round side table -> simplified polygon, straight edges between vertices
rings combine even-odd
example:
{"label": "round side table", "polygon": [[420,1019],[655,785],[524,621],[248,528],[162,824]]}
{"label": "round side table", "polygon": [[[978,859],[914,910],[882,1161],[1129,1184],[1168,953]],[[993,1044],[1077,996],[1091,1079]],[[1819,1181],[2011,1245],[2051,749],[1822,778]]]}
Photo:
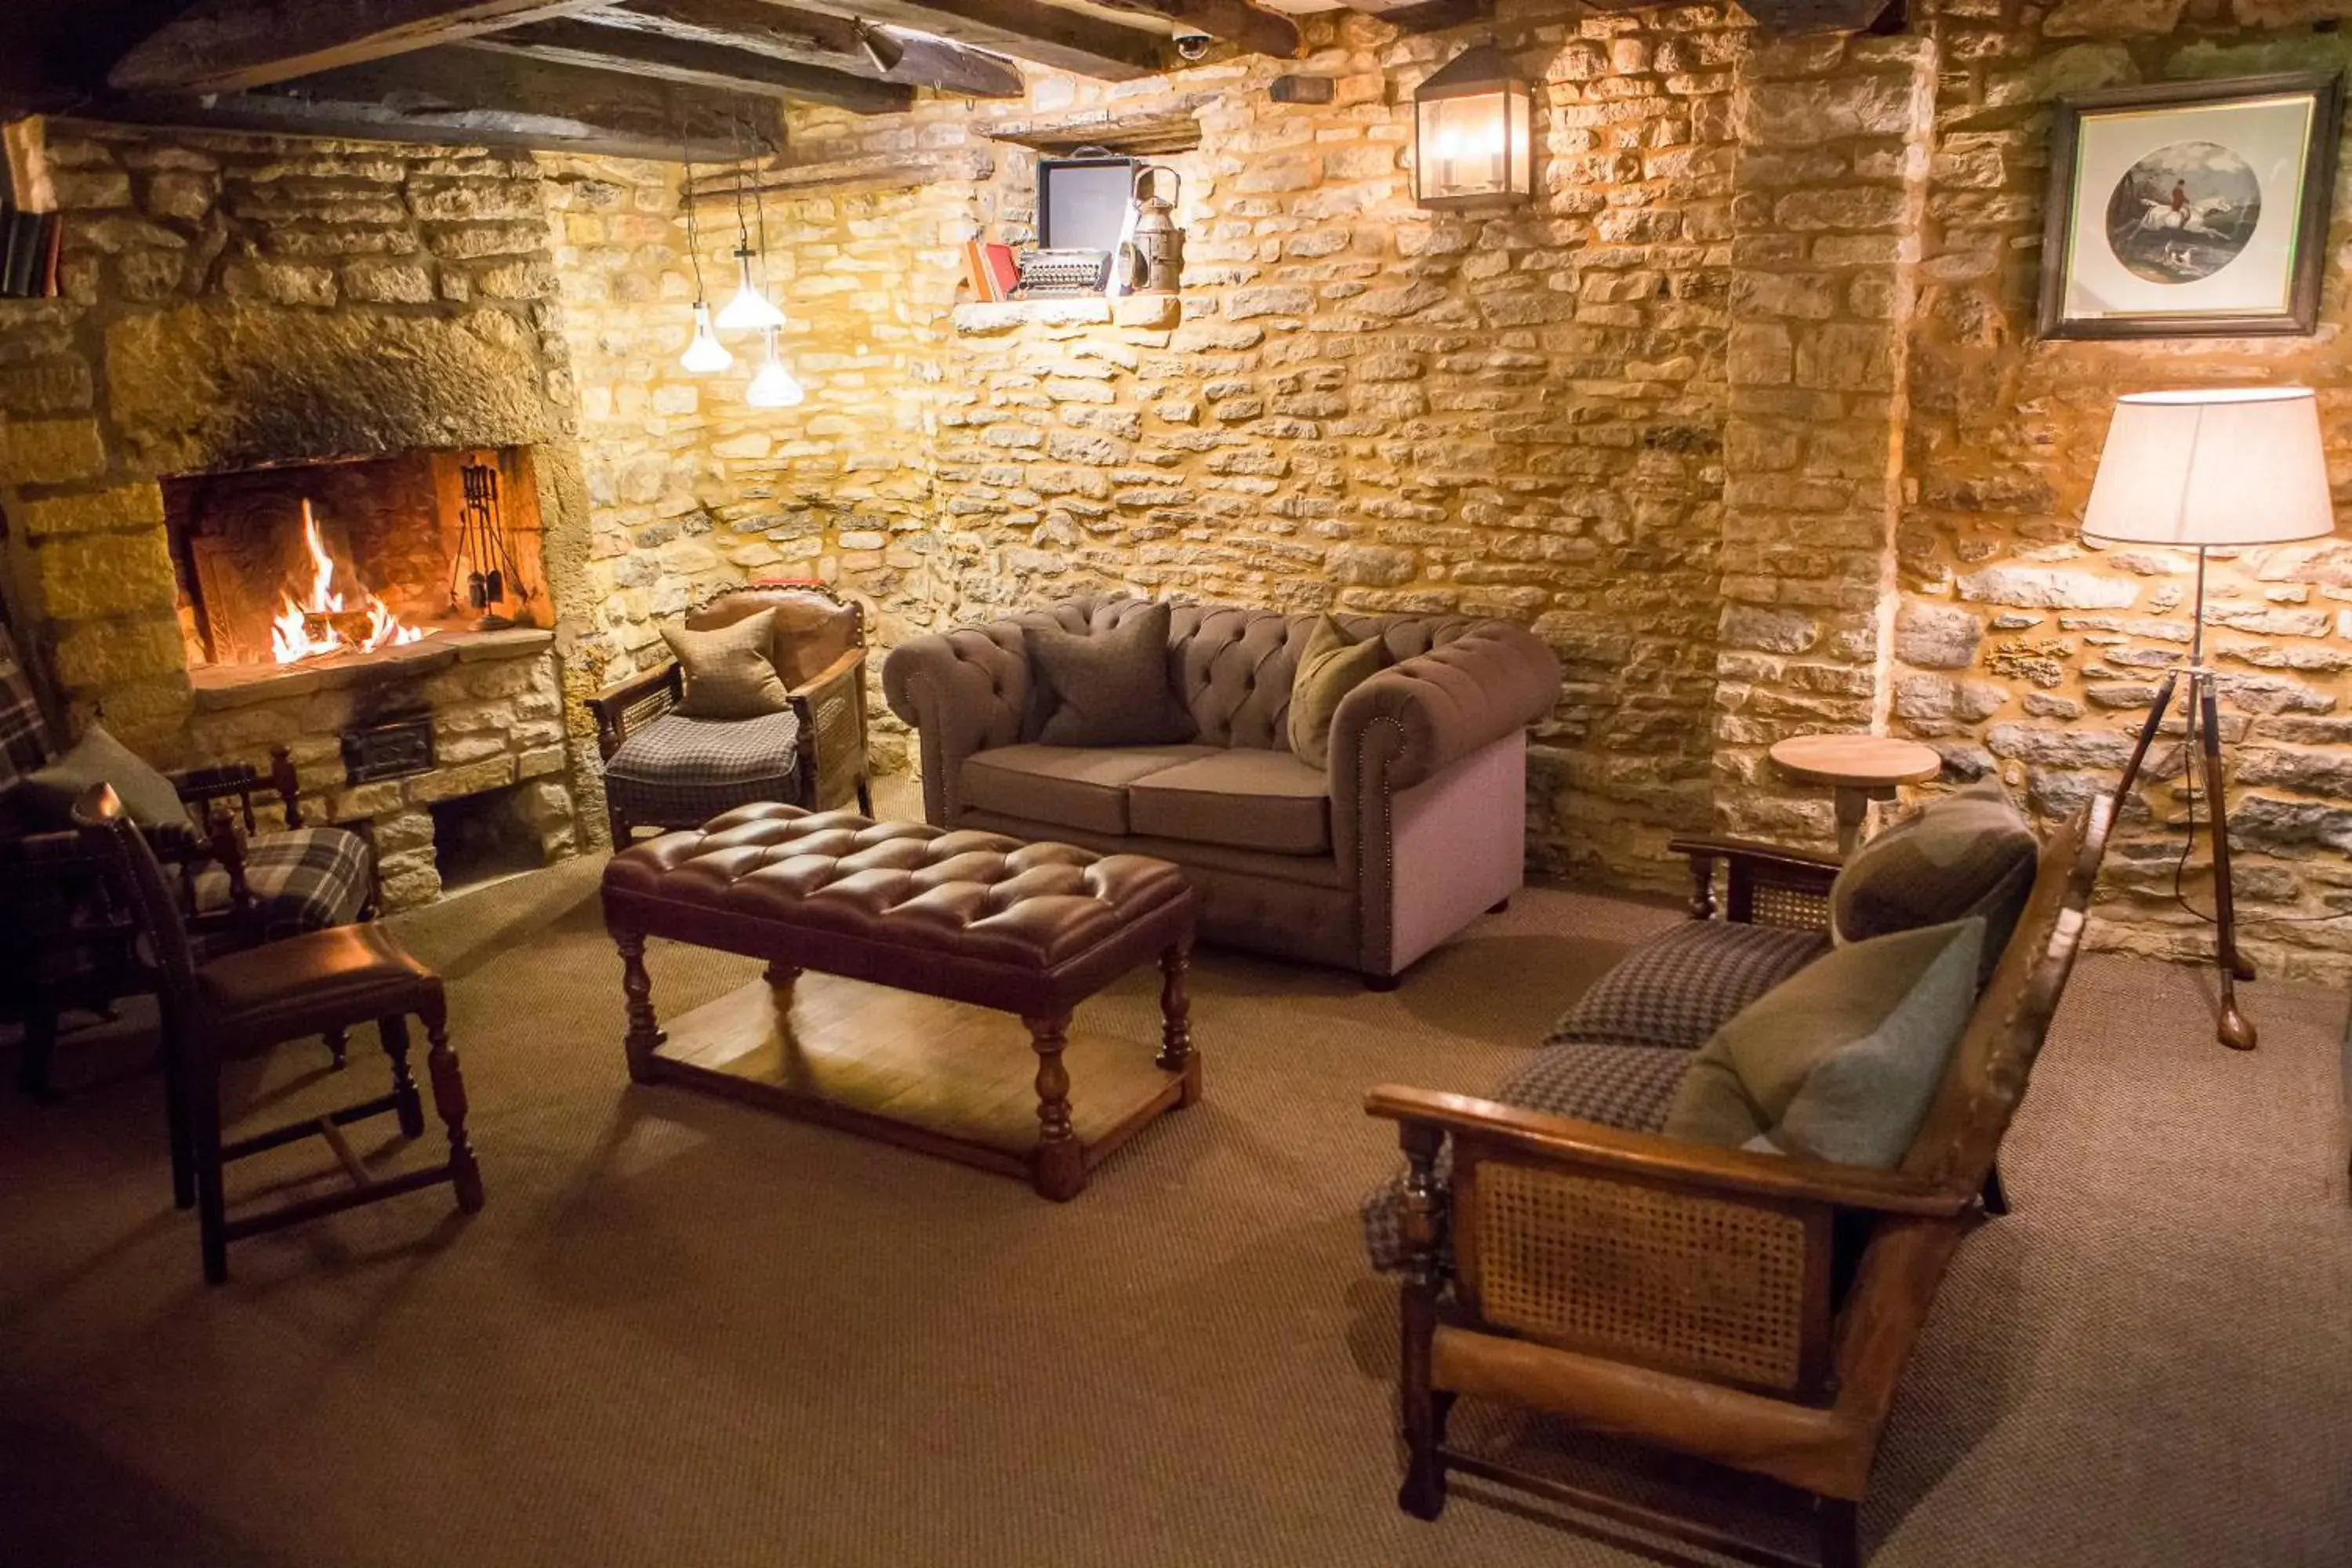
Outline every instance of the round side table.
{"label": "round side table", "polygon": [[1938,775],[1943,759],[1933,750],[1917,742],[1866,734],[1820,734],[1788,738],[1770,746],[1769,755],[1777,765],[1796,779],[1833,786],[1839,851],[1849,856],[1862,841],[1870,802],[1894,800],[1899,784],[1920,782]]}

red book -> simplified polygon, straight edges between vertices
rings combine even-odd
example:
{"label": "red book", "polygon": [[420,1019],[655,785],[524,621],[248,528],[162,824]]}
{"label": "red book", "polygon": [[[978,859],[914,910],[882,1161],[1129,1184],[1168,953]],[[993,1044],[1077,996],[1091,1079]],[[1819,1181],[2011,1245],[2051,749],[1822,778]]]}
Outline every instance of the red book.
{"label": "red book", "polygon": [[1003,295],[996,289],[993,279],[984,255],[984,247],[979,241],[966,241],[963,247],[964,262],[969,284],[974,300],[981,302],[993,302],[1003,299]]}
{"label": "red book", "polygon": [[982,247],[987,267],[992,275],[995,300],[1010,299],[1018,286],[1019,277],[1018,266],[1011,247],[1001,244],[989,244]]}

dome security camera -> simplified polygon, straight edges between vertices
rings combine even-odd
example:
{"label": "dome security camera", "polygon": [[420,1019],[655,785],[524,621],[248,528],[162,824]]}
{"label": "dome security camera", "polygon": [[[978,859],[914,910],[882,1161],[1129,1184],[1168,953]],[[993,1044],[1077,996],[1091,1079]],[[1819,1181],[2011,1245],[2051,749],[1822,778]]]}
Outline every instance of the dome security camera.
{"label": "dome security camera", "polygon": [[1210,36],[1197,33],[1177,34],[1173,39],[1174,47],[1181,58],[1189,61],[1199,60],[1206,55],[1213,41]]}

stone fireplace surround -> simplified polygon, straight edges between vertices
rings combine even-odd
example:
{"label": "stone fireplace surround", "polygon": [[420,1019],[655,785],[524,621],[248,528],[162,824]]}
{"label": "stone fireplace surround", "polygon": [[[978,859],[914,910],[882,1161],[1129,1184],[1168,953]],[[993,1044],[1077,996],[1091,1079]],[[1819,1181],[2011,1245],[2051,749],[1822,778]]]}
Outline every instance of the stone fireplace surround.
{"label": "stone fireplace surround", "polygon": [[[12,609],[74,731],[95,717],[159,765],[293,757],[306,820],[354,826],[373,837],[387,910],[432,900],[444,888],[436,829],[461,840],[467,863],[501,868],[569,855],[577,844],[579,747],[567,732],[564,645],[576,629],[588,531],[564,342],[543,296],[548,242],[537,166],[530,158],[242,137],[163,137],[108,127],[52,128],[52,153],[69,209],[61,300],[1,307],[0,468]],[[537,626],[482,633],[455,616],[420,643],[287,666],[215,657],[187,592],[190,560],[172,521],[202,475],[233,489],[259,470],[330,463],[349,475],[435,466],[461,452],[497,453],[502,475],[536,475],[522,500],[544,543]],[[430,713],[432,757],[425,770],[353,783],[343,754],[346,730]],[[418,532],[394,577],[428,578],[445,543]],[[390,583],[428,616],[436,584]]]}

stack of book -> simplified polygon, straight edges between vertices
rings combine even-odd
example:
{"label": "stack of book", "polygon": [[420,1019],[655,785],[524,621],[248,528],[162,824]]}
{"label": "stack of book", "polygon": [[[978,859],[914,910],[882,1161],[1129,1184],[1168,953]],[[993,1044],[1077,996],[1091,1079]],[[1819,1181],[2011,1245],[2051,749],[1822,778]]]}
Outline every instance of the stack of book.
{"label": "stack of book", "polygon": [[0,127],[0,145],[5,145],[5,160],[0,160],[0,298],[45,298],[57,294],[62,224],[43,165],[39,121],[19,120]]}
{"label": "stack of book", "polygon": [[1019,273],[1010,247],[999,244],[985,244],[977,240],[966,242],[963,248],[968,284],[974,300],[984,302],[1000,302],[1011,298],[1019,282]]}

